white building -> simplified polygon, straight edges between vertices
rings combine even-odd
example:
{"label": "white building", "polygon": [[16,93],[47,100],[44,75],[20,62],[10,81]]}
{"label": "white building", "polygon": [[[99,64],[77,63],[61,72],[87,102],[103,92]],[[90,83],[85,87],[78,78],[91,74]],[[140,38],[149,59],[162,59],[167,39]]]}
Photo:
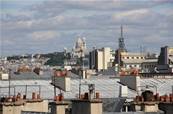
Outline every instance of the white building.
{"label": "white building", "polygon": [[[118,62],[119,62],[121,70],[128,71],[130,71],[134,69],[135,68],[139,70],[140,72],[145,73],[150,73],[155,72],[155,68],[157,67],[158,63],[158,55],[157,55],[153,53],[141,53],[125,52],[121,52],[117,53],[119,52],[117,50],[116,55],[115,63],[118,64]],[[117,55],[119,54],[119,56]]]}
{"label": "white building", "polygon": [[94,49],[94,50],[90,52],[89,57],[89,61],[90,61],[89,63],[90,69],[95,69],[99,71],[102,70],[106,70],[107,68],[112,66],[112,62],[114,61],[114,57],[113,52],[109,47],[105,47],[101,49]]}
{"label": "white building", "polygon": [[75,45],[73,49],[72,50],[72,54],[73,56],[78,58],[83,57],[84,57],[86,50],[86,44],[84,36],[83,38],[78,38],[78,40],[77,40]]}
{"label": "white building", "polygon": [[121,52],[120,56],[121,60],[121,66],[126,69],[137,68],[137,69],[141,69],[141,65],[145,60],[146,55],[142,53],[135,53],[125,52]]}

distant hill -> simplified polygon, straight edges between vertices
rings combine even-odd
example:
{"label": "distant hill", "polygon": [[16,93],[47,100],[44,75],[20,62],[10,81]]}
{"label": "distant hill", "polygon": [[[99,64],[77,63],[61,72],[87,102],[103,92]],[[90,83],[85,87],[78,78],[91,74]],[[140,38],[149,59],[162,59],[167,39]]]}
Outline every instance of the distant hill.
{"label": "distant hill", "polygon": [[[39,55],[39,58],[48,58],[48,60],[45,64],[45,65],[56,66],[60,66],[64,64],[64,59],[70,59],[71,58],[70,53],[67,53],[65,56],[64,52],[54,52],[52,53],[44,54],[36,54],[33,56],[34,58],[38,58],[38,55]],[[19,60],[24,58],[29,59],[31,59],[32,58],[32,55],[23,56],[19,55],[15,56],[11,56],[7,57],[7,60]]]}
{"label": "distant hill", "polygon": [[59,66],[63,65],[64,61],[64,57],[65,59],[64,54],[63,52],[55,52],[57,53],[52,53],[41,55],[41,57],[49,58],[49,60],[44,64],[46,65],[55,66]]}
{"label": "distant hill", "polygon": [[64,59],[70,59],[71,58],[70,53],[67,53],[65,57],[65,55],[64,52],[53,52],[55,53],[41,54],[40,57],[49,58],[49,59],[45,64],[45,65],[56,66],[60,66],[64,64]]}
{"label": "distant hill", "polygon": [[32,55],[24,55],[26,56],[20,55],[16,55],[14,56],[9,56],[8,55],[7,60],[18,60],[26,58],[27,60],[27,58],[31,58]]}

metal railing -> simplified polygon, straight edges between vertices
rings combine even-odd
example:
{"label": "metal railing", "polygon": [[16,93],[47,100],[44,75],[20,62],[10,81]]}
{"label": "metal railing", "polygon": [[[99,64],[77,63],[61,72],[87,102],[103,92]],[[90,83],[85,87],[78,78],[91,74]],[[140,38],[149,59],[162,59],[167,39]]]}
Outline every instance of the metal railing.
{"label": "metal railing", "polygon": [[[27,94],[30,92],[28,92],[30,88],[34,89],[32,88],[38,88],[33,90],[35,91],[33,92],[38,92],[40,96],[41,94],[41,85],[14,85],[10,86],[10,88],[9,90],[9,86],[3,86],[5,87],[0,86],[0,97],[5,96],[14,96],[18,94],[16,93],[20,93],[22,90],[22,93],[26,95],[27,97]],[[20,91],[19,90],[20,88]]]}

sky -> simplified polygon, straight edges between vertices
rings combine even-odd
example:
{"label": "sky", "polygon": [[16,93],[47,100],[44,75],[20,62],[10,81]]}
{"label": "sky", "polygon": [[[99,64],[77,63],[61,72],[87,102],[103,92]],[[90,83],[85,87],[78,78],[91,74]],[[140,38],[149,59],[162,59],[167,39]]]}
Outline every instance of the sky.
{"label": "sky", "polygon": [[1,6],[0,15],[0,40],[1,56],[37,53],[45,53],[59,51],[63,51],[64,48],[66,48],[70,51],[74,45],[78,37],[86,37],[87,48],[90,49],[93,47],[101,48],[102,47],[110,47],[113,49],[118,49],[118,39],[120,36],[120,26],[123,25],[124,31],[124,37],[127,50],[131,52],[139,52],[141,47],[143,47],[143,50],[147,52],[154,52],[159,53],[161,47],[166,46],[173,46],[173,0],[0,0],[0,8]]}

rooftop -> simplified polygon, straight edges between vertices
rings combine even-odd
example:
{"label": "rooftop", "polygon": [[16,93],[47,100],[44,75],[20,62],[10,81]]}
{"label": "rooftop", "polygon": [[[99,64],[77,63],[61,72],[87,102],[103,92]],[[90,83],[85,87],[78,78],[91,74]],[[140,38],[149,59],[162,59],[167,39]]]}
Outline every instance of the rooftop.
{"label": "rooftop", "polygon": [[[21,92],[19,93],[25,94],[25,89],[27,84],[28,88],[27,93],[28,96],[31,96],[32,92],[39,92],[39,85],[41,88],[40,93],[41,91],[41,97],[44,99],[53,99],[54,97],[54,89],[52,85],[50,84],[51,82],[51,80],[43,80],[39,79],[35,80],[34,79],[32,80],[12,80],[11,83],[11,94],[14,94],[14,87],[16,91],[17,92]],[[119,82],[120,80],[117,78],[104,78],[100,77],[98,78],[94,77],[96,78],[87,79],[83,79],[82,78],[81,83],[84,83],[95,84],[95,91],[100,93],[100,97],[103,98],[115,98],[119,97],[119,89],[121,85]],[[163,95],[168,94],[172,92],[173,80],[173,79],[160,79],[148,78],[146,79],[141,79],[141,86],[147,86],[145,85],[154,86],[150,89],[153,90],[155,93],[157,87],[157,93],[160,93],[158,94]],[[70,99],[78,97],[80,79],[71,79],[71,91],[65,92],[63,92],[64,96],[66,99]],[[2,81],[1,79],[0,84],[0,94],[1,96],[8,95],[8,87],[7,89],[9,82],[7,81]],[[129,89],[128,90],[128,97],[130,97],[131,98],[136,96],[137,94],[137,92],[133,90]],[[88,86],[84,86],[81,86],[81,93],[88,91]]]}

